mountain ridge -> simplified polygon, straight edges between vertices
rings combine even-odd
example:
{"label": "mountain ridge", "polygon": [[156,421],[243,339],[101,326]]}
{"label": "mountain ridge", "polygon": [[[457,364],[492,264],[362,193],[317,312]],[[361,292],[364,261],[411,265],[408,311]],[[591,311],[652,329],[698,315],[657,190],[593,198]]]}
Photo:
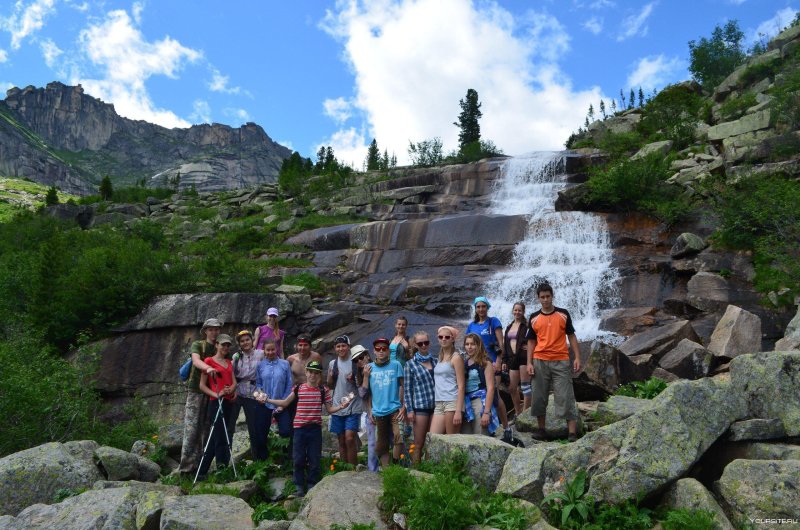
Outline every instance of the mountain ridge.
{"label": "mountain ridge", "polygon": [[51,81],[45,88],[30,87],[8,89],[5,100],[0,100],[0,174],[26,178],[76,194],[92,193],[103,176],[108,175],[116,185],[132,185],[144,179],[147,186],[163,186],[179,177],[180,188],[193,187],[200,191],[216,191],[251,186],[275,181],[283,160],[291,154],[291,150],[273,141],[259,125],[249,122],[237,128],[217,123],[170,129],[141,120],[134,120],[117,115],[113,105],[85,93],[81,85],[71,86]]}

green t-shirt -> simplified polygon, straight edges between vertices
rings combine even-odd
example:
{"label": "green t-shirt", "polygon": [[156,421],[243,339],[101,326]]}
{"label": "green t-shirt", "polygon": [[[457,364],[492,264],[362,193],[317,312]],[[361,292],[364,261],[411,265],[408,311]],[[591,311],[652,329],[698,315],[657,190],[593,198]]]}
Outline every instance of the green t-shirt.
{"label": "green t-shirt", "polygon": [[[192,354],[196,353],[200,355],[201,360],[214,355],[216,351],[215,345],[210,343],[203,339],[192,343],[190,351]],[[189,390],[195,393],[201,393],[199,386],[201,375],[201,371],[192,365],[189,378],[187,384]]]}

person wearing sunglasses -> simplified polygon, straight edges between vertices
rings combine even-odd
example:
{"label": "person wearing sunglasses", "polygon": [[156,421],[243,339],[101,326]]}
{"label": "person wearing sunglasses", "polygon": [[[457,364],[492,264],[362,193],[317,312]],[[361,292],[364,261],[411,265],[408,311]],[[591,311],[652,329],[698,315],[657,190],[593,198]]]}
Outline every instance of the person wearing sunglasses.
{"label": "person wearing sunglasses", "polygon": [[416,331],[411,342],[411,356],[405,365],[404,371],[405,375],[404,384],[405,402],[408,407],[407,420],[413,427],[413,437],[415,450],[412,454],[412,459],[415,463],[419,462],[425,442],[426,436],[430,428],[435,405],[434,369],[439,359],[430,353],[430,340],[428,334],[424,331]]}
{"label": "person wearing sunglasses", "polygon": [[438,357],[438,362],[434,368],[435,398],[435,407],[430,432],[440,434],[456,434],[460,432],[463,416],[465,390],[464,363],[462,356],[455,350],[455,342],[457,335],[457,330],[450,326],[443,326],[438,329],[438,338],[440,349]]}
{"label": "person wearing sunglasses", "polygon": [[286,331],[279,328],[279,313],[278,309],[274,307],[270,307],[267,311],[266,316],[266,323],[257,327],[255,331],[254,338],[256,345],[256,349],[264,350],[264,345],[266,340],[272,340],[276,343],[278,359],[285,359],[284,347]]}
{"label": "person wearing sunglasses", "polygon": [[403,384],[404,372],[402,367],[398,361],[391,361],[389,357],[389,349],[390,341],[385,338],[378,338],[372,343],[376,360],[365,368],[363,387],[369,389],[366,405],[369,420],[377,426],[377,438],[375,451],[383,467],[390,463],[389,444],[392,434],[395,445],[402,444],[402,440],[398,422],[404,419],[406,410],[404,400]]}

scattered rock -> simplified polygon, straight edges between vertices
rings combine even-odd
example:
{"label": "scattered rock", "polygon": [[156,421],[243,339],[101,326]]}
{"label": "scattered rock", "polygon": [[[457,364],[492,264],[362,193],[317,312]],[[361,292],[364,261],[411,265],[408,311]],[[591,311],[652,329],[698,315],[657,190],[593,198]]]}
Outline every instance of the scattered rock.
{"label": "scattered rock", "polygon": [[280,233],[286,232],[290,230],[294,227],[296,220],[294,217],[283,221],[278,224],[275,230]]}
{"label": "scattered rock", "polygon": [[796,350],[800,349],[800,308],[794,318],[791,320],[787,327],[783,338],[777,341],[775,347],[775,351],[781,351]]}
{"label": "scattered rock", "polygon": [[377,502],[383,491],[381,475],[367,472],[358,473],[350,471],[326,476],[307,493],[303,507],[291,528],[295,528],[295,523],[302,523],[311,528],[329,529],[334,523],[348,527],[356,523],[369,524],[374,522],[376,530],[387,528],[381,517]]}
{"label": "scattered rock", "polygon": [[613,346],[596,341],[592,343],[591,350],[584,366],[583,373],[593,382],[599,385],[609,393],[613,392],[619,385],[621,381],[620,375],[619,358],[621,354],[618,349]]}
{"label": "scattered rock", "polygon": [[104,446],[95,450],[95,462],[107,476],[108,480],[114,481],[123,480],[139,480],[147,482],[153,482],[158,479],[160,472],[160,467],[150,459],[139,456],[135,454],[118,449]]}
{"label": "scattered rock", "polygon": [[237,497],[247,502],[252,496],[258,492],[258,486],[256,482],[252,480],[242,480],[234,482],[216,484],[206,483],[203,485],[204,489],[211,490],[215,492],[220,492],[223,490],[228,490],[232,489],[237,491]]}
{"label": "scattered rock", "polygon": [[[499,480],[506,461],[514,447],[495,438],[479,435],[442,435],[429,433],[427,442],[425,446],[430,460],[434,462],[440,462],[445,461],[449,454],[458,451],[463,451],[469,458],[468,473],[475,482],[490,491],[494,490]],[[517,429],[522,430],[518,424]]]}
{"label": "scattered rock", "polygon": [[644,145],[638,152],[631,157],[631,160],[634,160],[645,157],[653,153],[656,153],[660,155],[666,155],[672,149],[673,143],[671,140],[663,140]]}
{"label": "scattered rock", "polygon": [[664,355],[659,362],[659,366],[665,370],[682,378],[691,379],[696,379],[707,376],[709,372],[712,358],[713,357],[709,351],[705,349],[702,345],[688,339],[683,339],[671,350]]}
{"label": "scattered rock", "polygon": [[180,457],[183,439],[184,426],[180,423],[170,423],[159,428],[158,433],[158,442],[159,446],[164,447],[167,453],[171,457]]}
{"label": "scattered rock", "polygon": [[781,420],[787,437],[800,436],[800,387],[797,383],[800,372],[800,352],[769,352],[735,357],[731,363],[730,376],[732,384],[744,394],[748,410],[737,418],[775,418]]}
{"label": "scattered rock", "polygon": [[537,503],[543,499],[542,488],[544,480],[542,473],[542,466],[546,457],[559,448],[560,444],[547,444],[537,444],[529,448],[514,448],[508,456],[497,484],[495,491],[499,493],[504,493]]}
{"label": "scattered rock", "polygon": [[751,442],[740,445],[741,454],[743,458],[751,460],[800,460],[800,446],[780,443]]}
{"label": "scattered rock", "polygon": [[683,339],[689,339],[695,341],[700,341],[688,320],[678,320],[671,323],[648,330],[630,337],[620,345],[619,350],[628,357],[646,354],[652,355],[656,360],[661,358],[665,353],[672,349]]}
{"label": "scattered rock", "polygon": [[597,417],[600,422],[605,425],[611,424],[620,421],[648,408],[652,405],[652,400],[623,396],[615,396],[610,397],[607,401],[598,403],[597,410]]}
{"label": "scattered rock", "polygon": [[654,307],[630,307],[632,308],[611,309],[603,311],[599,329],[610,331],[625,336],[629,336],[647,329],[655,325],[656,321],[655,315],[658,310]]}
{"label": "scattered rock", "polygon": [[734,422],[731,426],[728,441],[734,441],[757,440],[766,440],[782,438],[786,436],[782,421],[777,419],[751,419]]}
{"label": "scattered rock", "polygon": [[745,353],[754,353],[761,350],[761,319],[756,315],[736,306],[729,305],[724,314],[712,333],[708,349],[714,356],[732,358]]}
{"label": "scattered rock", "polygon": [[694,234],[688,232],[684,232],[678,236],[670,252],[670,256],[674,259],[682,258],[699,253],[701,251],[706,247],[705,241],[700,237]]}
{"label": "scattered rock", "polygon": [[69,451],[65,444],[52,442],[6,456],[0,460],[0,514],[16,515],[26,507],[39,503],[51,503],[58,489],[70,489],[75,490],[91,487],[95,482],[104,478],[91,459],[91,455],[87,458],[76,449],[77,456]]}
{"label": "scattered rock", "polygon": [[181,530],[195,528],[201,528],[211,530],[227,530],[250,529],[255,527],[252,521],[253,509],[243,500],[227,495],[187,495],[189,496],[171,497],[165,499],[161,516],[160,530]]}
{"label": "scattered rock", "polygon": [[667,371],[660,367],[656,367],[652,372],[651,376],[662,380],[668,383],[670,383],[681,379],[676,375]]}
{"label": "scattered rock", "polygon": [[[779,519],[800,519],[800,460],[746,460],[738,459],[727,465],[721,477],[715,484],[715,491],[721,498],[731,519],[740,524],[756,519],[774,520]],[[786,528],[777,521],[773,523],[758,524],[762,528]]]}
{"label": "scattered rock", "polygon": [[148,456],[153,454],[156,450],[156,446],[151,442],[144,440],[138,440],[134,442],[134,443],[130,452],[136,455],[147,458]]}
{"label": "scattered rock", "polygon": [[711,493],[698,481],[692,478],[684,478],[675,482],[666,493],[662,502],[666,506],[673,509],[678,509],[682,508],[692,510],[701,510],[711,512],[719,530],[734,530],[733,526]]}
{"label": "scattered rock", "polygon": [[715,311],[727,306],[730,299],[730,286],[727,280],[718,274],[710,272],[704,272],[697,273],[691,277],[687,284],[687,301],[694,307],[703,311]]}

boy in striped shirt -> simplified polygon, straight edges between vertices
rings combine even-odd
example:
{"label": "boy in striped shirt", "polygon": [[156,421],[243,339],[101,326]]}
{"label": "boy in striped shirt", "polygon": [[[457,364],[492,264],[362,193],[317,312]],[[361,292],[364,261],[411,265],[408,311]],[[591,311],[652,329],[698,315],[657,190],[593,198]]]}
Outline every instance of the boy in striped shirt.
{"label": "boy in striped shirt", "polygon": [[322,448],[322,403],[330,415],[344,408],[350,403],[348,399],[337,405],[332,405],[332,392],[322,384],[322,365],[317,361],[311,361],[305,367],[306,383],[295,386],[294,392],[284,399],[274,399],[267,397],[265,401],[276,406],[287,407],[297,399],[296,413],[293,424],[293,456],[294,470],[293,477],[297,496],[301,497],[320,480],[320,464]]}

